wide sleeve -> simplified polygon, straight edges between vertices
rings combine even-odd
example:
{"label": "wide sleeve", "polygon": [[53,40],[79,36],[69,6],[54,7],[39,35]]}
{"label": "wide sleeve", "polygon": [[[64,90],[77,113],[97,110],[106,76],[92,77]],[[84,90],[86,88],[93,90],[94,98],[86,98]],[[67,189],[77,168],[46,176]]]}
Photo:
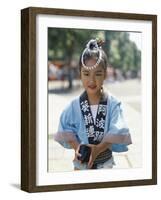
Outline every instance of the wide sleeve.
{"label": "wide sleeve", "polygon": [[73,113],[72,104],[70,104],[62,113],[60,117],[60,119],[57,133],[54,134],[54,137],[55,141],[59,142],[63,147],[67,148],[71,148],[69,144],[69,142],[76,141],[78,141],[77,133],[77,129],[75,121],[73,117]]}
{"label": "wide sleeve", "polygon": [[109,113],[109,118],[108,131],[105,135],[103,139],[103,141],[105,141],[112,144],[112,150],[117,152],[121,152],[126,151],[128,150],[127,145],[128,145],[132,143],[131,138],[131,136],[129,132],[129,128],[128,128],[123,115],[123,111],[121,102],[120,102],[116,104],[111,111],[110,115]]}

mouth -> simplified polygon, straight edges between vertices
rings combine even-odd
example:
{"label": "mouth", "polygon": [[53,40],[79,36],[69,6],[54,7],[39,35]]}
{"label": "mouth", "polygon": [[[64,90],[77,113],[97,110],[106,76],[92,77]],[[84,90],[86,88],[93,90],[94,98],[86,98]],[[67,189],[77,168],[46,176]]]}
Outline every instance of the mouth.
{"label": "mouth", "polygon": [[96,89],[96,85],[91,85],[89,86],[87,87],[93,90]]}

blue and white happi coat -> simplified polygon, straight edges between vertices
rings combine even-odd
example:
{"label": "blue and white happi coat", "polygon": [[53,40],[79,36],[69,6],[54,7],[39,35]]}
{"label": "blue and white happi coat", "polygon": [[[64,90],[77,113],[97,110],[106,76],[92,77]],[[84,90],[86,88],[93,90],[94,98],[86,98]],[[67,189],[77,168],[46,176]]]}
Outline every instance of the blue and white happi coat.
{"label": "blue and white happi coat", "polygon": [[82,95],[71,102],[64,110],[61,115],[58,130],[54,137],[55,140],[60,143],[63,147],[67,148],[71,148],[68,142],[76,139],[79,143],[86,144],[97,144],[101,142],[101,141],[105,141],[112,144],[111,150],[115,152],[124,152],[128,150],[128,145],[132,143],[130,133],[126,123],[124,119],[123,113],[122,106],[121,102],[114,97],[108,93],[106,100],[106,104],[99,104],[97,114],[95,125],[94,126],[93,119],[91,112],[88,112],[89,107],[89,103],[85,100],[86,101],[81,101]]}

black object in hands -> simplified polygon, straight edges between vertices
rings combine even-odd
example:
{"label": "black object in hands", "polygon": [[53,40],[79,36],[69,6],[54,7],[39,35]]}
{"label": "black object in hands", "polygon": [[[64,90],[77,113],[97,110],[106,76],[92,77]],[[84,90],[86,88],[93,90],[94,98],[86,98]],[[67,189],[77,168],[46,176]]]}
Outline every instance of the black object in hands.
{"label": "black object in hands", "polygon": [[91,152],[91,148],[89,146],[82,144],[84,145],[80,145],[79,152],[81,155],[82,156],[78,156],[78,160],[79,160],[83,163],[90,161],[89,160],[89,159]]}

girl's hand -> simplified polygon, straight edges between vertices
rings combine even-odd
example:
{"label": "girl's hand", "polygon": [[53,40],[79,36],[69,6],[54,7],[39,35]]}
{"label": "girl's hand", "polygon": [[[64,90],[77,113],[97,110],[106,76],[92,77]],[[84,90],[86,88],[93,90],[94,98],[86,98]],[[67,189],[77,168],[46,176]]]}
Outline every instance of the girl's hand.
{"label": "girl's hand", "polygon": [[87,145],[91,147],[91,153],[90,158],[88,163],[88,167],[91,168],[95,160],[100,153],[104,151],[108,148],[112,148],[111,147],[112,144],[106,142],[102,142],[97,145],[93,145],[91,144]]}
{"label": "girl's hand", "polygon": [[79,157],[82,155],[79,153],[80,145],[79,143],[76,149],[75,147],[75,156],[74,160],[80,162],[82,161],[78,160],[78,156]]}
{"label": "girl's hand", "polygon": [[77,159],[78,157],[79,156],[80,156],[79,150],[80,146],[80,142],[79,144],[78,141],[70,141],[69,143],[72,148],[74,149],[75,153],[74,161],[78,161],[81,162]]}
{"label": "girl's hand", "polygon": [[96,145],[88,144],[89,147],[91,147],[91,152],[88,164],[88,168],[91,168],[92,167],[95,160],[99,154],[100,152],[98,146],[99,145]]}

